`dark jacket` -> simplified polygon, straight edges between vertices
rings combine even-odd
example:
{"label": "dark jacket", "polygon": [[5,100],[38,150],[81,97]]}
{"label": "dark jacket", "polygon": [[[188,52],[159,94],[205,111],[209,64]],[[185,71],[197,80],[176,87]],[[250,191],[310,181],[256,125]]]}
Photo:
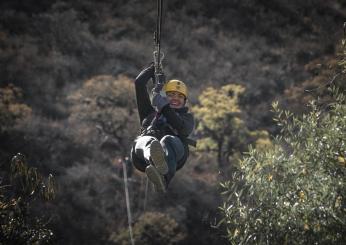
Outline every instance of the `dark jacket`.
{"label": "dark jacket", "polygon": [[[140,136],[147,135],[153,136],[159,140],[166,135],[171,135],[179,137],[184,144],[185,152],[183,159],[178,162],[177,169],[180,169],[184,164],[189,154],[188,143],[188,137],[192,132],[194,128],[194,119],[192,114],[188,112],[188,108],[186,107],[175,109],[171,108],[169,104],[164,106],[158,114],[151,103],[147,88],[148,79],[154,78],[154,67],[151,66],[143,71],[136,77],[135,84],[136,98],[141,127]],[[144,171],[144,167],[146,164],[134,154],[134,150],[132,150],[131,157],[133,162],[137,169]]]}

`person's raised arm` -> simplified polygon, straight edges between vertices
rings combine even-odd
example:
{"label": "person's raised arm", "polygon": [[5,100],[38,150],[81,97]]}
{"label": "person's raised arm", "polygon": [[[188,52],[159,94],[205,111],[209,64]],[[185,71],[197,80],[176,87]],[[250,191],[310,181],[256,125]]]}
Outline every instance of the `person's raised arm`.
{"label": "person's raised arm", "polygon": [[149,80],[149,79],[154,77],[154,66],[152,63],[150,66],[146,68],[136,77],[135,82],[135,88],[137,105],[140,121],[141,124],[145,118],[151,113],[154,111],[154,108],[152,107],[148,92],[147,91],[147,87],[146,87]]}

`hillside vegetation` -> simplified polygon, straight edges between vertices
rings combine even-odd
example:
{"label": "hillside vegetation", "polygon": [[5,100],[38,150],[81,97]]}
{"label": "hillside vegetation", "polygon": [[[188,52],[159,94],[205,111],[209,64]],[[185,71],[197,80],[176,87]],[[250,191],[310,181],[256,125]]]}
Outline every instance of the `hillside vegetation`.
{"label": "hillside vegetation", "polygon": [[[38,198],[29,213],[22,214],[28,221],[41,220],[39,213],[41,207],[47,208],[44,226],[32,226],[47,232],[47,242],[55,244],[129,244],[127,233],[127,221],[121,161],[129,154],[130,146],[139,129],[134,92],[133,80],[140,71],[152,61],[153,44],[156,16],[156,1],[122,0],[114,1],[12,0],[0,3],[0,187],[7,185],[10,174],[8,166],[13,156],[19,152],[25,155],[29,164],[44,176],[53,175],[57,188],[54,199],[48,204]],[[220,194],[220,182],[236,184],[236,188],[253,185],[251,180],[236,182],[240,172],[245,177],[253,159],[266,161],[265,155],[242,159],[250,144],[257,151],[271,149],[272,156],[279,157],[280,149],[273,140],[280,132],[280,127],[273,122],[272,102],[278,100],[281,106],[299,115],[309,113],[308,100],[319,97],[317,107],[330,104],[333,98],[327,90],[328,84],[339,85],[341,93],[345,88],[343,75],[344,49],[341,43],[343,22],[346,16],[344,1],[330,0],[285,1],[281,0],[238,0],[200,1],[165,0],[162,40],[162,47],[165,57],[163,64],[167,78],[177,78],[186,82],[190,88],[189,107],[195,113],[197,125],[194,137],[199,140],[198,148],[192,149],[189,161],[173,180],[166,196],[157,196],[150,187],[145,196],[145,177],[130,167],[130,196],[135,238],[146,244],[225,244],[229,242],[223,229],[228,228],[228,239],[233,234],[232,242],[246,241],[248,233],[239,230],[247,223],[232,223],[230,227],[214,228],[224,215],[233,219],[243,207],[238,203],[234,213],[219,212],[218,208],[224,201]],[[0,194],[2,204],[12,198],[10,190]],[[307,215],[309,231],[317,224],[314,216]],[[337,124],[324,124],[327,136],[334,136],[330,131]],[[304,192],[304,198],[312,198],[302,187],[293,194]],[[273,173],[269,185],[275,185],[278,176]],[[267,167],[260,165],[259,170],[268,177]],[[261,229],[268,223],[263,222],[257,227]],[[261,191],[269,186],[259,184]],[[299,164],[297,159],[291,159],[293,164]],[[148,238],[147,231],[156,235]],[[325,242],[340,241],[334,238]],[[293,231],[290,236],[298,239]],[[10,240],[0,240],[4,244]]]}

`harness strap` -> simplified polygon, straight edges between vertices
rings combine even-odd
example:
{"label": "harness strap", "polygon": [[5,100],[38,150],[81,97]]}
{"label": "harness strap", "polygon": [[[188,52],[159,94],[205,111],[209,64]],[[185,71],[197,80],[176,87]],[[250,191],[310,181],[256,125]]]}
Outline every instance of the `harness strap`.
{"label": "harness strap", "polygon": [[190,138],[185,138],[186,143],[191,146],[196,147],[197,145],[197,141]]}

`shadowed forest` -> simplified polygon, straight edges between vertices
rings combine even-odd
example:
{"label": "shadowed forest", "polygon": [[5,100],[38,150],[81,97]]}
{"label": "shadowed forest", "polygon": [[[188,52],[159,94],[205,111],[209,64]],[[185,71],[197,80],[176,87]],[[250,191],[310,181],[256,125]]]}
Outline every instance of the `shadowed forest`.
{"label": "shadowed forest", "polygon": [[345,95],[346,52],[343,26],[346,19],[346,1],[336,0],[247,0],[191,1],[165,0],[161,43],[164,54],[163,66],[166,77],[180,79],[189,86],[189,108],[195,114],[196,126],[193,137],[199,144],[192,149],[188,162],[176,175],[164,197],[155,192],[150,184],[146,193],[146,178],[124,159],[129,156],[131,145],[140,129],[133,79],[153,60],[154,41],[153,37],[156,26],[156,1],[123,0],[75,1],[52,0],[0,1],[0,213],[1,219],[0,244],[131,244],[126,211],[122,160],[127,163],[134,238],[137,244],[341,244],[345,242],[346,201],[346,116]]}

